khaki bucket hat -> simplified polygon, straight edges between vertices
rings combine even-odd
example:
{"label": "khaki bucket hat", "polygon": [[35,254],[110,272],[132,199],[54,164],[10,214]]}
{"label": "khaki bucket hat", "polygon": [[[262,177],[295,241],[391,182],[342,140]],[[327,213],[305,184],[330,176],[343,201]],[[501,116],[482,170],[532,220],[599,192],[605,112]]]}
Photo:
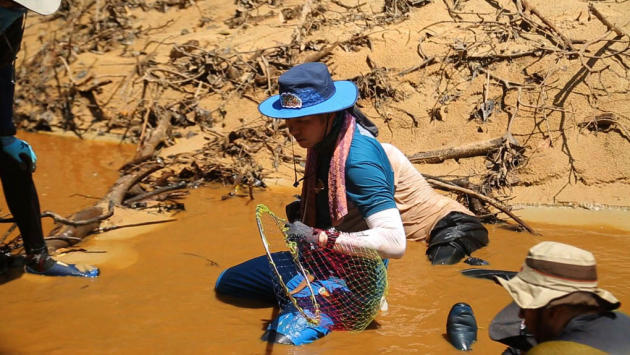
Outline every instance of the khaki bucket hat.
{"label": "khaki bucket hat", "polygon": [[28,9],[42,15],[49,15],[55,12],[59,8],[61,0],[13,0],[14,2],[19,4]]}
{"label": "khaki bucket hat", "polygon": [[552,301],[576,293],[593,295],[603,307],[609,310],[618,308],[620,303],[611,293],[598,287],[595,258],[592,253],[573,246],[556,242],[546,241],[533,246],[529,251],[521,270],[509,281],[499,277],[495,278],[505,288],[520,308],[527,309],[536,309],[547,305]]}

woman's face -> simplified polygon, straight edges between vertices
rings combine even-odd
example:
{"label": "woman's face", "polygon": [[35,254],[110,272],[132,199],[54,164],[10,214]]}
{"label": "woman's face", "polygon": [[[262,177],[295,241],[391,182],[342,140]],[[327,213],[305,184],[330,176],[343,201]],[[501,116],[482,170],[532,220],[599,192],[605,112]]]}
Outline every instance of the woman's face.
{"label": "woman's face", "polygon": [[299,117],[297,118],[287,119],[287,125],[289,132],[296,140],[301,147],[306,148],[311,148],[323,140],[332,125],[332,118],[334,117],[334,113],[325,113],[327,114],[322,114]]}

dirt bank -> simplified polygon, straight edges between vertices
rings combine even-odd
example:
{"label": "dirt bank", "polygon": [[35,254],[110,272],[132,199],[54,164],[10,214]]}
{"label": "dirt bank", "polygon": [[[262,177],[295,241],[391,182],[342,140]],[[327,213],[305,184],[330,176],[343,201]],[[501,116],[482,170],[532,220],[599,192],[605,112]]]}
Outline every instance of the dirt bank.
{"label": "dirt bank", "polygon": [[55,17],[29,16],[18,72],[17,120],[23,129],[65,131],[81,136],[112,135],[131,142],[144,142],[163,114],[169,115],[170,127],[159,154],[165,166],[147,178],[146,185],[161,186],[181,180],[192,183],[216,179],[234,185],[289,184],[293,179],[292,148],[300,161],[305,152],[291,144],[280,124],[271,122],[258,114],[257,103],[276,91],[277,76],[293,64],[315,59],[327,62],[336,79],[352,79],[360,87],[359,105],[380,128],[380,141],[396,144],[407,156],[485,141],[510,134],[514,139],[479,156],[416,164],[420,172],[444,178],[466,178],[487,193],[515,204],[542,204],[630,206],[630,136],[626,127],[630,122],[628,60],[630,3],[597,2],[592,8],[586,2],[533,0],[516,4],[508,0],[428,1],[328,1],[238,0],[234,2],[155,1],[95,2],[66,1]]}

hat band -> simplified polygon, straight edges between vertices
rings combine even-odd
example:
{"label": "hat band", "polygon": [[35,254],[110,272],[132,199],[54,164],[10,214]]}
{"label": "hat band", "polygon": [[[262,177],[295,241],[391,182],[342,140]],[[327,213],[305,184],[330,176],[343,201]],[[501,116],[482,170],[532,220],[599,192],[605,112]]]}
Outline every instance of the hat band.
{"label": "hat band", "polygon": [[526,265],[536,272],[544,274],[544,275],[578,282],[596,282],[597,280],[596,265],[579,265],[562,263],[545,260],[526,258]]}
{"label": "hat band", "polygon": [[321,103],[327,100],[335,94],[336,90],[333,84],[333,87],[327,91],[330,91],[330,95],[326,97],[319,92],[311,88],[304,88],[300,90],[296,90],[292,92],[287,91],[280,94],[280,103],[283,108],[293,109],[297,109],[304,108],[316,105]]}

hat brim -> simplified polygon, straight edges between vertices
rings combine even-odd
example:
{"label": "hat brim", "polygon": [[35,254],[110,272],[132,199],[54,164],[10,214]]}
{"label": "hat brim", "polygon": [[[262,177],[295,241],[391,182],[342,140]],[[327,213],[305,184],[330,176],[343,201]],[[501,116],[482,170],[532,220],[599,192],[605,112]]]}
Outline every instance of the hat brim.
{"label": "hat brim", "polygon": [[59,8],[61,0],[12,0],[30,10],[42,15],[49,15],[54,13]]}
{"label": "hat brim", "polygon": [[258,105],[258,109],[263,115],[274,118],[287,119],[313,115],[340,111],[353,106],[358,97],[358,88],[350,81],[334,81],[336,91],[328,100],[312,106],[299,108],[285,108],[281,106],[280,95],[275,95],[267,99]]}
{"label": "hat brim", "polygon": [[[545,306],[555,299],[566,296],[572,292],[555,290],[550,288],[529,283],[520,278],[518,274],[509,280],[506,280],[500,277],[495,278],[507,291],[518,306],[524,309],[537,309]],[[620,304],[618,300],[609,292],[601,288],[597,288],[591,293],[607,303],[610,310],[618,308]],[[574,292],[583,291],[583,290],[576,289]]]}

